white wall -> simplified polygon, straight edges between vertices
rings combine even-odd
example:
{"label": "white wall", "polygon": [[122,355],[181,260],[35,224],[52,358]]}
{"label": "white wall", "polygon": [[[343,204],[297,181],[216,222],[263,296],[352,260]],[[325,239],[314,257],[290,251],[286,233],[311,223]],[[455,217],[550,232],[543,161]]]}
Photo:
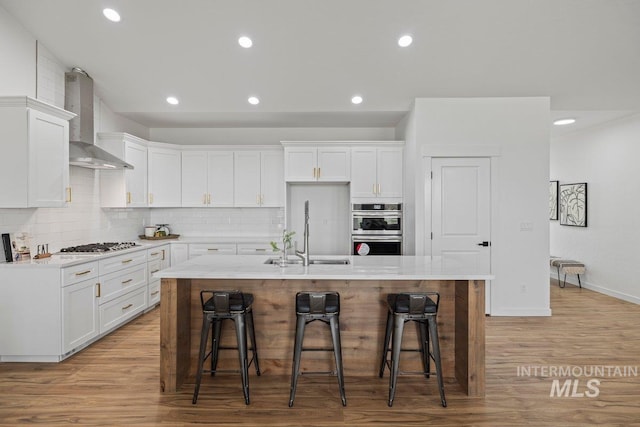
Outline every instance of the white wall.
{"label": "white wall", "polygon": [[[496,276],[491,285],[491,315],[549,315],[549,236],[548,213],[549,143],[549,98],[536,98],[494,98],[416,99],[412,119],[407,121],[407,129],[398,130],[416,140],[415,151],[411,152],[412,143],[407,146],[406,159],[415,159],[415,193],[405,195],[406,203],[415,203],[416,252],[421,253],[426,236],[432,227],[425,212],[430,202],[424,200],[425,188],[423,154],[431,147],[452,147],[452,152],[481,152],[485,149],[501,153],[496,162],[492,161],[492,207],[492,273]],[[533,223],[532,231],[520,231],[522,222]]]}
{"label": "white wall", "polygon": [[388,128],[151,128],[149,139],[153,141],[188,145],[225,144],[274,145],[286,140],[292,141],[353,140],[394,140],[394,128]]}
{"label": "white wall", "polygon": [[[640,291],[637,267],[640,263],[640,230],[638,223],[640,216],[640,181],[638,177],[638,160],[640,156],[640,115],[635,115],[553,139],[551,145],[550,178],[564,183],[587,182],[587,227],[583,228],[559,225],[559,221],[551,221],[550,232],[550,244],[551,254],[581,261],[586,264],[586,274],[581,276],[582,286],[632,302],[640,303]],[[577,285],[576,276],[568,276],[567,280]],[[555,268],[550,275],[557,277]]]}
{"label": "white wall", "polygon": [[101,99],[94,95],[94,128],[95,132],[125,132],[143,139],[150,140],[150,129],[134,121],[113,112]]}
{"label": "white wall", "polygon": [[35,97],[36,93],[36,39],[9,14],[5,9],[0,6],[0,96],[26,96]]}
{"label": "white wall", "polygon": [[411,109],[400,122],[396,127],[395,140],[405,140],[403,163],[403,192],[404,196],[403,201],[403,254],[408,255],[416,255],[416,225],[415,221],[416,205],[416,145],[417,147],[415,116],[415,102]]}

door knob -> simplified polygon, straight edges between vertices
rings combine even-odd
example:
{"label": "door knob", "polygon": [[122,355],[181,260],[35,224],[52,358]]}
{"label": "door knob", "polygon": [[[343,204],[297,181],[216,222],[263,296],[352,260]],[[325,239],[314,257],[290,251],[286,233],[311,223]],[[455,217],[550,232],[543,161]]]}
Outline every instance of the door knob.
{"label": "door knob", "polygon": [[479,246],[481,246],[486,247],[491,246],[491,242],[487,241],[483,241],[483,242],[476,244]]}

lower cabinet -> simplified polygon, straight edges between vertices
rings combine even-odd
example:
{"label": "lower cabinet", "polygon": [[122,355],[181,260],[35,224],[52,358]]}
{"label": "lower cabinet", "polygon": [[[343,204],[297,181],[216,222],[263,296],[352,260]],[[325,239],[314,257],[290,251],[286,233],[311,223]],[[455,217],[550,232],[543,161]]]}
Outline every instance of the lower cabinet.
{"label": "lower cabinet", "polygon": [[98,284],[96,279],[89,279],[62,288],[62,307],[64,315],[62,336],[63,342],[63,353],[67,353],[98,336],[100,332],[97,290]]}
{"label": "lower cabinet", "polygon": [[100,332],[104,333],[118,326],[146,309],[147,305],[147,290],[145,285],[135,290],[121,296],[101,305],[99,309],[100,315]]}
{"label": "lower cabinet", "polygon": [[153,274],[170,266],[173,261],[173,249],[171,244],[167,244],[151,249],[147,250],[147,258],[148,262],[147,269],[148,273],[147,282],[147,307],[150,308],[160,303],[160,289],[161,279],[153,277]]}

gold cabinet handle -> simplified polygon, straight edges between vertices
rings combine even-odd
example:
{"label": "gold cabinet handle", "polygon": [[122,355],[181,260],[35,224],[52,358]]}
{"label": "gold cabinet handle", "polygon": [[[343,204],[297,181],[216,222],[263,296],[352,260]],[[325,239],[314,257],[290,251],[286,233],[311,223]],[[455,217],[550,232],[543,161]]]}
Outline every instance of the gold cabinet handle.
{"label": "gold cabinet handle", "polygon": [[98,283],[96,285],[96,297],[101,297],[101,285],[102,284]]}
{"label": "gold cabinet handle", "polygon": [[133,261],[133,259],[129,259],[121,261],[122,265],[123,264],[129,263]]}
{"label": "gold cabinet handle", "polygon": [[210,192],[207,196],[207,204],[211,204],[211,195]]}
{"label": "gold cabinet handle", "polygon": [[206,250],[211,251],[217,251],[220,249],[218,248],[209,248]]}
{"label": "gold cabinet handle", "polygon": [[260,198],[260,205],[264,205],[264,195],[261,195]]}
{"label": "gold cabinet handle", "polygon": [[156,272],[161,271],[159,269],[151,271],[151,274],[154,274]]}
{"label": "gold cabinet handle", "polygon": [[65,202],[66,202],[70,203],[72,200],[72,192],[71,187],[68,187],[64,190],[66,190],[66,198]]}
{"label": "gold cabinet handle", "polygon": [[260,205],[260,196],[258,193],[256,196],[256,204],[259,205]]}
{"label": "gold cabinet handle", "polygon": [[156,252],[149,254],[152,256],[156,256],[160,254],[160,252]]}
{"label": "gold cabinet handle", "polygon": [[376,194],[376,184],[373,184],[373,194]]}
{"label": "gold cabinet handle", "polygon": [[126,203],[129,204],[130,204],[132,200],[131,193],[132,192],[127,192],[126,195]]}
{"label": "gold cabinet handle", "polygon": [[165,250],[163,250],[165,249],[161,250],[162,254],[162,258],[160,259],[165,260]]}
{"label": "gold cabinet handle", "polygon": [[377,194],[380,195],[381,193],[381,185],[379,184],[377,184],[378,188],[377,189]]}
{"label": "gold cabinet handle", "polygon": [[318,169],[314,167],[313,170],[313,176],[315,180],[316,177],[316,169]]}
{"label": "gold cabinet handle", "polygon": [[133,304],[129,303],[131,304],[125,305],[127,306],[122,307],[122,310],[125,310],[133,306]]}
{"label": "gold cabinet handle", "polygon": [[75,273],[75,276],[81,276],[87,274],[91,272],[91,270],[88,270],[84,271]]}
{"label": "gold cabinet handle", "polygon": [[123,285],[128,283],[132,282],[133,279],[129,279],[121,282]]}
{"label": "gold cabinet handle", "polygon": [[149,295],[153,296],[157,295],[159,292],[160,291],[156,291],[154,292],[153,292]]}
{"label": "gold cabinet handle", "polygon": [[153,204],[154,197],[153,199],[153,193],[149,193],[149,204]]}
{"label": "gold cabinet handle", "polygon": [[321,175],[321,168],[318,167],[318,169],[317,178],[320,179]]}

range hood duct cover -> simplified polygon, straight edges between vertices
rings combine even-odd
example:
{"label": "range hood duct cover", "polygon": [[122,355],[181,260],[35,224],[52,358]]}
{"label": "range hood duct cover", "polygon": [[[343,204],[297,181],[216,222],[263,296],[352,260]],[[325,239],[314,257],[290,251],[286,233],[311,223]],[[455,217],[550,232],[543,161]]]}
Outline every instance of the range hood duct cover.
{"label": "range hood duct cover", "polygon": [[73,68],[71,72],[65,73],[65,109],[76,114],[69,124],[69,164],[94,169],[133,169],[133,166],[99,147],[93,144],[94,138],[93,81],[86,72],[78,68]]}

